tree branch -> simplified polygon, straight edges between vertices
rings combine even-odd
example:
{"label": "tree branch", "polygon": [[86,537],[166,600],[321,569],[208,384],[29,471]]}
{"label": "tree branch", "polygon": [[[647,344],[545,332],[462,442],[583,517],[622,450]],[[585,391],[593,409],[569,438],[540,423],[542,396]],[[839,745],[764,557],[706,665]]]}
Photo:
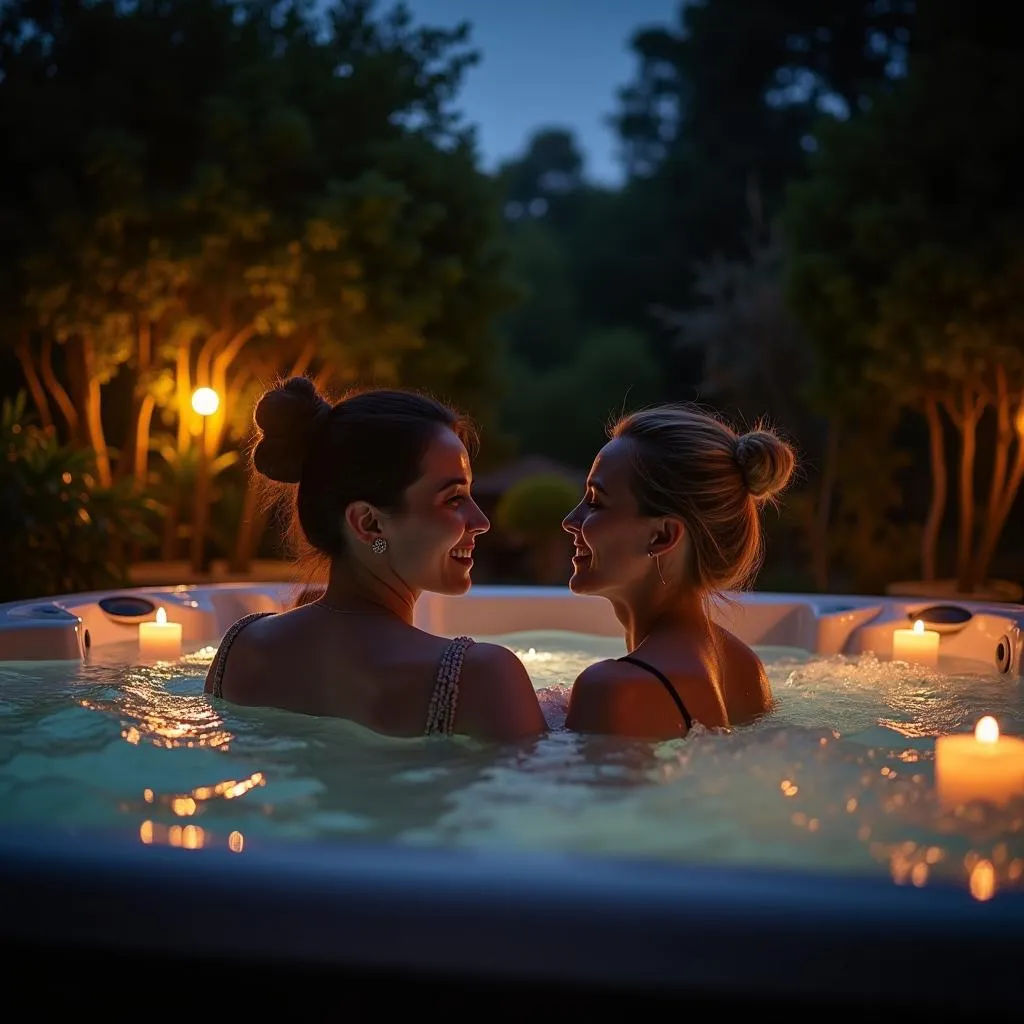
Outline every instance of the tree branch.
{"label": "tree branch", "polygon": [[48,333],[44,335],[40,364],[41,374],[46,387],[67,423],[70,436],[72,440],[77,438],[80,427],[80,418],[77,410],[68,392],[59,381],[54,370],[52,360],[52,338]]}
{"label": "tree branch", "polygon": [[48,429],[53,427],[53,421],[43,384],[32,360],[32,355],[27,332],[18,339],[15,345],[15,352],[22,370],[29,392],[36,407],[42,426]]}

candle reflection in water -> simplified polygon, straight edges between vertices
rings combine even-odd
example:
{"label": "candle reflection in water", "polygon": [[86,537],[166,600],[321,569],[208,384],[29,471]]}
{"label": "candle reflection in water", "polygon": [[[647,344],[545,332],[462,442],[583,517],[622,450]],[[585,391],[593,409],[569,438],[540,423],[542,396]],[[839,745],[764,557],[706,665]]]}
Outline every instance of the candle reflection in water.
{"label": "candle reflection in water", "polygon": [[996,875],[994,866],[988,859],[979,859],[970,870],[969,881],[969,888],[972,896],[979,901],[987,901],[994,896],[996,889]]}
{"label": "candle reflection in water", "polygon": [[[183,825],[166,825],[150,820],[144,820],[139,826],[139,839],[145,845],[165,845],[176,848],[194,850],[219,846],[222,841],[211,832],[193,824]],[[245,845],[244,834],[235,829],[226,838],[224,844],[233,853],[242,853]]]}
{"label": "candle reflection in water", "polygon": [[197,787],[188,793],[168,794],[157,796],[149,786],[143,790],[143,801],[148,804],[157,804],[168,807],[175,815],[182,817],[191,817],[199,811],[202,802],[220,798],[227,800],[235,799],[244,795],[253,789],[266,785],[266,778],[263,772],[257,771],[242,780],[230,779],[211,785]]}

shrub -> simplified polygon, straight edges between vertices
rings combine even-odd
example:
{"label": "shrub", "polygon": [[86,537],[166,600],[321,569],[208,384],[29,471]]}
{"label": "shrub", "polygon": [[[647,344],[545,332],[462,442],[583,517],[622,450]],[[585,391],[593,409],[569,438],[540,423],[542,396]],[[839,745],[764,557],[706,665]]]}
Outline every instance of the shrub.
{"label": "shrub", "polygon": [[531,542],[562,536],[561,522],[579,500],[579,489],[565,478],[551,474],[539,474],[520,481],[508,489],[499,501],[495,514],[498,525],[504,531]]}
{"label": "shrub", "polygon": [[61,444],[54,433],[26,421],[24,393],[5,401],[0,409],[0,556],[4,566],[0,578],[0,601],[128,585],[128,546],[150,540],[148,518],[157,508],[143,496],[132,493],[129,481],[105,489],[96,482],[94,453]]}

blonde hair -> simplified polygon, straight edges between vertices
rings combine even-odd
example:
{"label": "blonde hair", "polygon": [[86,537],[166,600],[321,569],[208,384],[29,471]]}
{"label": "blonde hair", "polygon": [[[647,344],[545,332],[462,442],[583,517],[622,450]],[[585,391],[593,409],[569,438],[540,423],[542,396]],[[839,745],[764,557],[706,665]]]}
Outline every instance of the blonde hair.
{"label": "blonde hair", "polygon": [[632,488],[642,515],[679,517],[687,527],[692,554],[691,575],[698,590],[707,595],[750,586],[763,560],[763,544],[760,507],[771,501],[787,486],[796,464],[793,448],[765,425],[740,435],[715,416],[688,405],[662,405],[627,414],[609,428],[609,437],[626,439],[633,470]]}

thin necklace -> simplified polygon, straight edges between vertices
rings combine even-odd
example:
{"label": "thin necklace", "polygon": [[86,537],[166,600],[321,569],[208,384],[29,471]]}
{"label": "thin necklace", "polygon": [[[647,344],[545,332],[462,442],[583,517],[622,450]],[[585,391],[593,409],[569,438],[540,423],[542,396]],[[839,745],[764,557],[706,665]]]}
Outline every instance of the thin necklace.
{"label": "thin necklace", "polygon": [[319,599],[311,603],[324,609],[338,614],[355,615],[368,615],[372,616],[395,615],[389,610],[382,608],[378,611],[365,611],[345,609],[329,604],[321,599]]}

